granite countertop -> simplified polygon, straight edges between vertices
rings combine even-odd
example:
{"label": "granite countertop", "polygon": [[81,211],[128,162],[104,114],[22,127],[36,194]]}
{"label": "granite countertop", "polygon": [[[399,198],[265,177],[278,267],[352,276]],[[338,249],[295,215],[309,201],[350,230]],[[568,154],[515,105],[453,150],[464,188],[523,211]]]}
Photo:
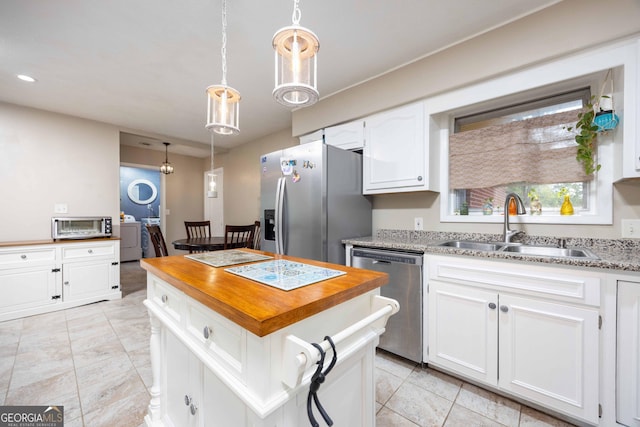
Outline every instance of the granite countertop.
{"label": "granite countertop", "polygon": [[441,242],[452,240],[465,240],[489,242],[502,242],[502,235],[494,234],[396,230],[377,230],[376,236],[343,239],[342,243],[363,247],[415,251],[427,254],[459,255],[560,265],[607,269],[636,272],[640,272],[640,240],[634,239],[611,239],[569,238],[525,235],[522,239],[514,239],[514,243],[520,243],[545,246],[558,246],[559,239],[564,239],[568,248],[587,248],[600,259],[593,259],[526,255],[512,252],[486,251],[437,246]]}

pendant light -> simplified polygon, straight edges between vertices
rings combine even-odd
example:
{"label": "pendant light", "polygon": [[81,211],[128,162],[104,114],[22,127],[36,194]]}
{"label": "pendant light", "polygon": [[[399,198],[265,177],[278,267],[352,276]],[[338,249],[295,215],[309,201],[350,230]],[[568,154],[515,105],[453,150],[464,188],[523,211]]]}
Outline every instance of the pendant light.
{"label": "pendant light", "polygon": [[211,149],[210,160],[211,162],[210,167],[210,171],[208,174],[208,188],[206,194],[208,198],[217,198],[218,193],[217,192],[217,187],[216,176],[214,172],[214,134],[215,133],[211,132]]}
{"label": "pendant light", "polygon": [[227,69],[226,62],[226,44],[227,40],[226,31],[227,22],[226,11],[226,0],[222,0],[222,46],[221,50],[222,64],[222,80],[220,85],[212,85],[208,87],[206,91],[208,96],[207,121],[206,128],[211,130],[219,134],[228,135],[239,133],[239,106],[240,96],[239,92],[227,85],[226,76]]}
{"label": "pendant light", "polygon": [[162,142],[165,146],[165,160],[162,164],[160,168],[160,172],[164,174],[170,174],[174,172],[174,168],[170,163],[168,160],[168,146],[171,144],[168,142]]}
{"label": "pendant light", "polygon": [[298,4],[300,0],[294,0],[294,8],[292,16],[293,25],[281,29],[274,35],[272,43],[275,51],[275,87],[272,94],[278,102],[289,107],[300,107],[309,106],[317,102],[319,95],[317,88],[317,53],[319,49],[319,40],[313,32],[299,25],[301,14]]}

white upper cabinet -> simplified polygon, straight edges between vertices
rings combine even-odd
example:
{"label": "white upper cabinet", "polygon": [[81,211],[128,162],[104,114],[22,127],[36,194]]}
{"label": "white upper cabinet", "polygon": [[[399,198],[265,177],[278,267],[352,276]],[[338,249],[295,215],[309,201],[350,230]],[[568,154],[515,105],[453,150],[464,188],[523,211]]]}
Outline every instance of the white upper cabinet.
{"label": "white upper cabinet", "polygon": [[323,140],[323,135],[324,130],[323,129],[319,129],[319,130],[303,135],[299,137],[300,144],[303,144],[313,142],[320,140]]}
{"label": "white upper cabinet", "polygon": [[431,190],[433,184],[429,178],[429,155],[427,135],[425,124],[425,111],[423,102],[418,102],[380,113],[367,118],[364,130],[365,138],[365,144],[363,152],[363,194],[369,194],[429,190]]}
{"label": "white upper cabinet", "polygon": [[357,120],[355,121],[346,123],[324,129],[325,143],[346,150],[358,150],[363,148],[364,144],[364,132],[365,120]]}

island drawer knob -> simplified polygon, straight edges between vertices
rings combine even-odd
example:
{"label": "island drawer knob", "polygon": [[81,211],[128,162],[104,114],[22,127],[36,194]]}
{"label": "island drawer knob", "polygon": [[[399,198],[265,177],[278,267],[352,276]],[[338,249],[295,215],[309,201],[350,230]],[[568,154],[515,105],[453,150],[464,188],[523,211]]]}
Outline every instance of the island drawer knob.
{"label": "island drawer knob", "polygon": [[91,254],[93,253],[93,250],[92,249],[88,249],[88,253]]}
{"label": "island drawer knob", "polygon": [[507,307],[509,306],[504,305],[500,306],[500,310],[505,313],[508,312],[509,308]]}
{"label": "island drawer knob", "polygon": [[27,257],[27,255],[26,254],[22,254],[21,257],[21,259],[26,259]]}
{"label": "island drawer knob", "polygon": [[184,396],[185,405],[188,406],[191,404],[192,400],[191,396],[187,395]]}
{"label": "island drawer knob", "polygon": [[203,335],[205,339],[209,339],[210,336],[212,332],[212,330],[209,326],[205,326],[203,329]]}
{"label": "island drawer knob", "polygon": [[496,309],[496,304],[492,302],[488,304],[488,307],[493,310],[494,309]]}
{"label": "island drawer knob", "polygon": [[166,304],[168,300],[168,296],[165,294],[161,296],[161,301]]}
{"label": "island drawer knob", "polygon": [[197,407],[192,403],[190,406],[190,409],[191,415],[195,415],[197,411]]}

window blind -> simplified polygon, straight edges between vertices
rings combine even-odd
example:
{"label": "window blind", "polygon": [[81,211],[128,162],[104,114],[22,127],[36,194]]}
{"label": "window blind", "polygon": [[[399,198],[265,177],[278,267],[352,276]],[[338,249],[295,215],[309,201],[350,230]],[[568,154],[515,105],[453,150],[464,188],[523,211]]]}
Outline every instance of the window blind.
{"label": "window blind", "polygon": [[449,138],[449,175],[450,189],[467,189],[500,186],[522,182],[545,184],[586,181],[594,178],[585,175],[581,164],[576,161],[577,146],[572,132],[567,131],[566,127],[574,127],[577,121],[577,111],[573,110],[502,124],[492,125],[478,129],[455,133]]}

